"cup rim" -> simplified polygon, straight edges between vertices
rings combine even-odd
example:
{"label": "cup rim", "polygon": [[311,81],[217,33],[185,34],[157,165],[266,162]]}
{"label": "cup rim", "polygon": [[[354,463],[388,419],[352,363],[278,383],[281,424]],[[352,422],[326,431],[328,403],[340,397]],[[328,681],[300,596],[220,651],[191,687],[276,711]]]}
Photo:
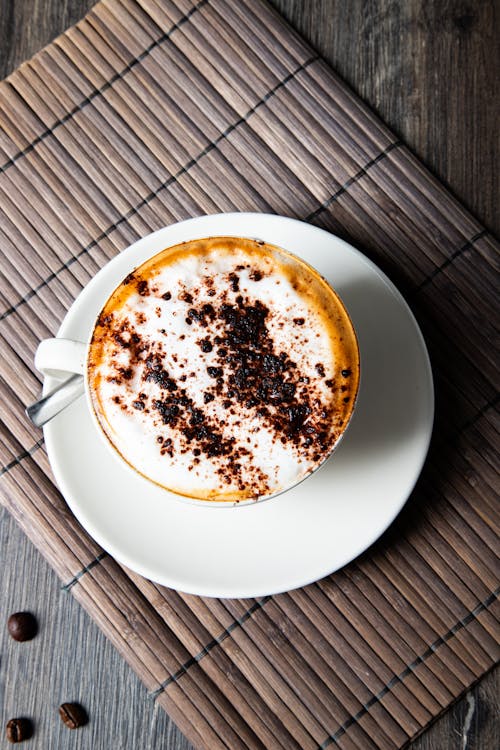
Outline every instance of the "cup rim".
{"label": "cup rim", "polygon": [[[361,378],[361,361],[358,335],[348,310],[338,292],[324,276],[307,261],[289,250],[264,239],[233,234],[212,234],[175,243],[153,253],[124,275],[105,299],[94,319],[89,339],[86,344],[86,350],[83,371],[86,402],[97,430],[109,450],[119,462],[135,475],[169,493],[174,500],[199,507],[230,508],[253,506],[282,496],[300,485],[323,468],[336,451],[349,428],[358,400]],[[156,481],[140,471],[123,456],[101,425],[91,393],[88,374],[90,350],[97,322],[108,303],[127,277],[167,250],[194,242],[201,242],[209,239],[238,239],[253,240],[261,244],[269,246],[307,268],[326,285],[347,319],[353,339],[356,359],[352,366],[357,375],[355,393],[351,396],[350,409],[344,422],[339,436],[319,463],[293,483],[270,494],[237,500],[231,499],[223,500],[195,497],[183,494]]]}

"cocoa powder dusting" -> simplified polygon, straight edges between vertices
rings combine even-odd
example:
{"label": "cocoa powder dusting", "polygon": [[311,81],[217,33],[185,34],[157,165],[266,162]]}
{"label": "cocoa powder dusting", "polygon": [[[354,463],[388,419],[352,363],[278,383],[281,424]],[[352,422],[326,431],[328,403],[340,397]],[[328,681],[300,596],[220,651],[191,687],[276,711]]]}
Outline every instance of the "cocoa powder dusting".
{"label": "cocoa powder dusting", "polygon": [[[199,463],[199,456],[219,462],[217,470],[223,482],[248,491],[242,476],[252,474],[252,481],[259,492],[267,490],[268,478],[257,466],[253,466],[251,448],[242,447],[224,435],[224,421],[214,415],[214,401],[230,414],[256,419],[284,445],[292,445],[304,460],[319,461],[328,451],[332,441],[332,411],[317,398],[316,377],[312,379],[302,372],[287,352],[278,350],[268,327],[271,311],[259,301],[249,300],[240,293],[240,279],[236,273],[229,273],[228,288],[234,295],[214,293],[209,280],[206,285],[211,302],[195,304],[193,294],[184,289],[172,303],[178,305],[187,323],[200,330],[199,346],[201,359],[206,355],[206,371],[212,383],[201,396],[203,404],[197,405],[184,386],[187,376],[174,378],[165,366],[165,354],[158,342],[144,340],[127,317],[117,322],[113,315],[100,316],[95,336],[107,337],[114,342],[116,354],[127,352],[127,367],[116,364],[112,378],[118,384],[134,379],[134,387],[124,391],[123,402],[129,396],[128,407],[135,412],[145,412],[153,421],[158,449],[162,455],[174,456],[174,447],[182,453],[191,452]],[[144,296],[150,293],[147,281],[138,281],[131,275],[127,281],[135,282],[138,295]],[[137,394],[136,382],[153,385],[153,392]],[[325,366],[319,361],[314,367],[319,378],[325,378]],[[263,276],[260,271],[250,269],[249,278],[259,282]],[[172,293],[165,291],[157,299],[171,301]],[[305,318],[293,318],[295,325],[304,327]],[[325,385],[334,390],[334,381],[330,380]],[[344,370],[341,377],[348,379],[350,371]],[[142,322],[142,313],[135,317],[137,324]]]}

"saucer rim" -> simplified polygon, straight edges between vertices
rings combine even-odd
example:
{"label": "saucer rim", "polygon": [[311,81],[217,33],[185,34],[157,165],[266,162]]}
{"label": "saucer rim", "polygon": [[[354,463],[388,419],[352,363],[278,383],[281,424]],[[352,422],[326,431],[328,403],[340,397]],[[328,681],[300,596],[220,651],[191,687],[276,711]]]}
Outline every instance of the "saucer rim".
{"label": "saucer rim", "polygon": [[[265,586],[253,587],[244,582],[223,589],[216,583],[212,586],[196,585],[191,578],[191,582],[178,580],[159,570],[135,561],[122,549],[118,549],[111,539],[103,537],[99,529],[88,521],[64,475],[64,468],[58,460],[54,436],[57,424],[56,420],[44,429],[48,456],[57,483],[71,510],[82,525],[95,540],[118,561],[146,578],[187,593],[204,596],[227,598],[242,598],[272,595],[304,586],[331,574],[356,558],[376,541],[393,522],[407,501],[412,492],[424,465],[431,439],[434,417],[434,388],[430,360],[422,333],[408,304],[396,287],[373,261],[351,245],[328,231],[289,217],[251,212],[236,212],[220,214],[211,214],[182,221],[160,229],[133,243],[105,265],[91,280],[77,297],[68,311],[59,329],[58,336],[64,336],[65,331],[101,281],[110,276],[110,270],[124,263],[132,270],[139,265],[135,256],[173,230],[187,232],[217,222],[249,221],[295,225],[300,225],[302,231],[318,232],[329,237],[332,243],[338,243],[359,258],[379,277],[387,290],[405,310],[412,325],[419,351],[423,358],[422,365],[427,374],[426,390],[428,411],[426,423],[427,431],[422,443],[419,458],[415,460],[414,469],[408,479],[406,492],[402,492],[398,502],[393,502],[391,513],[384,513],[384,520],[367,541],[365,537],[358,546],[354,545],[344,556],[315,574],[290,575],[288,582],[274,589]],[[186,238],[192,237],[215,236],[217,232],[201,233],[186,234]],[[45,378],[44,390],[53,386],[52,378]],[[229,507],[223,512],[243,512],[243,507],[237,511],[228,503]],[[278,504],[282,496],[278,495],[268,500]],[[242,232],[240,236],[250,236],[249,232]],[[217,234],[229,234],[221,230]],[[252,236],[258,239],[267,239],[264,237]],[[112,285],[111,278],[107,285]]]}

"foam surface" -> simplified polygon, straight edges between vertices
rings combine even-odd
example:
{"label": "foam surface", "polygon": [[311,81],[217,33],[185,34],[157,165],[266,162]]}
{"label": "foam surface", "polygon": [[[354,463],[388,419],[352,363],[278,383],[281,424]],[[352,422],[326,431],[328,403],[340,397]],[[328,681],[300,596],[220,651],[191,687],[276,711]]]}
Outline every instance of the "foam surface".
{"label": "foam surface", "polygon": [[254,241],[214,238],[170,248],[132,273],[105,305],[95,330],[89,357],[89,380],[95,413],[110,441],[128,463],[147,478],[182,495],[204,499],[240,499],[273,494],[299,481],[325,459],[338,439],[350,414],[357,384],[355,342],[347,316],[324,281],[307,266]]}

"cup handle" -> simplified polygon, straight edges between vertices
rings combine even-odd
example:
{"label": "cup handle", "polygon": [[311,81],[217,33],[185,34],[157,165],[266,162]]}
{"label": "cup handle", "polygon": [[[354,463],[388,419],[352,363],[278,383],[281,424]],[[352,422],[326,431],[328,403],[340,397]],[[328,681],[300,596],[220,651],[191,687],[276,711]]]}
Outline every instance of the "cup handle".
{"label": "cup handle", "polygon": [[66,379],[69,373],[84,374],[87,348],[87,344],[80,342],[62,338],[52,338],[41,341],[37,349],[35,356],[35,368],[45,376],[51,376],[60,379]]}

